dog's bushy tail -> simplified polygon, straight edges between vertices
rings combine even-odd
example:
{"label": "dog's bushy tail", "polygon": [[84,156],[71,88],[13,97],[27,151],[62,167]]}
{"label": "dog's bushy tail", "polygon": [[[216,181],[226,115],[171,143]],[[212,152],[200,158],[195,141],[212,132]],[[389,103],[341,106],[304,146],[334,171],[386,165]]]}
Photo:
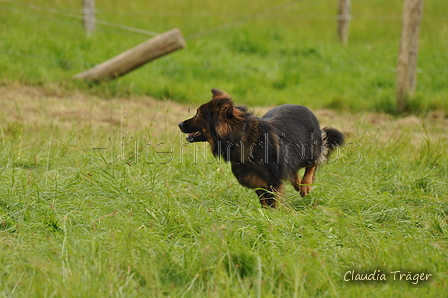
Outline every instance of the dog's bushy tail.
{"label": "dog's bushy tail", "polygon": [[321,130],[322,134],[322,142],[323,140],[321,155],[319,159],[319,164],[322,164],[326,162],[330,156],[333,151],[338,147],[342,146],[345,142],[345,136],[338,130],[332,127],[325,127]]}

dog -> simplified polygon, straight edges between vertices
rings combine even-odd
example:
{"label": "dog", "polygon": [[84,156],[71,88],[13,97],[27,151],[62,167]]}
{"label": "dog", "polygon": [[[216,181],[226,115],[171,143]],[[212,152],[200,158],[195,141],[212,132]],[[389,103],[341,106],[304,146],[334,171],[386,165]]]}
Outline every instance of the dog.
{"label": "dog", "polygon": [[[222,157],[226,162],[230,162],[232,171],[241,185],[255,190],[262,206],[277,208],[279,198],[283,190],[283,181],[289,181],[302,197],[308,195],[312,188],[317,166],[323,164],[337,147],[344,144],[345,138],[343,134],[335,128],[329,127],[320,128],[319,123],[314,114],[305,106],[288,104],[278,106],[267,112],[262,118],[258,118],[245,107],[235,105],[230,96],[225,92],[212,88],[212,100],[200,106],[195,116],[180,123],[179,127],[182,132],[188,134],[186,138],[187,142],[210,142],[212,152],[215,157]],[[305,167],[304,175],[301,180],[298,170]]]}

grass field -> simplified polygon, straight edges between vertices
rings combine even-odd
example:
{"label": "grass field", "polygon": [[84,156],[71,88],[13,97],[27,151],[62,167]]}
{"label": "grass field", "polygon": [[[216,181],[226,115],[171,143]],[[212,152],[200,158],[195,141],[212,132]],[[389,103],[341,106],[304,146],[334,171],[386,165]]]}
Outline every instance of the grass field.
{"label": "grass field", "polygon": [[[240,186],[231,173],[229,165],[215,160],[200,146],[186,145],[175,124],[192,114],[187,107],[168,101],[157,101],[144,97],[105,99],[79,93],[61,97],[48,94],[46,89],[18,86],[0,87],[2,110],[2,133],[0,187],[0,291],[4,297],[318,297],[440,297],[448,291],[448,223],[446,137],[447,119],[440,113],[394,119],[386,114],[347,114],[324,110],[316,112],[322,124],[338,126],[348,137],[349,145],[318,172],[315,190],[303,199],[289,185],[286,190],[285,206],[278,210],[261,209],[254,193]],[[373,274],[376,270],[387,274],[386,281],[370,282],[350,281],[351,271]],[[392,272],[432,274],[428,281],[394,281]]]}
{"label": "grass field", "polygon": [[[82,0],[55,1],[37,0],[32,2],[0,1],[0,25],[3,29],[0,44],[0,73],[4,82],[19,80],[25,84],[42,85],[51,90],[71,90],[80,88],[90,90],[95,94],[110,97],[136,94],[173,99],[187,103],[201,103],[204,99],[204,90],[215,88],[227,90],[242,102],[252,105],[267,105],[294,102],[313,107],[355,111],[380,111],[393,112],[395,108],[396,65],[401,27],[402,0],[357,1],[353,6],[349,45],[345,47],[339,44],[336,35],[336,1],[294,1],[282,6],[284,0],[246,1],[229,0],[224,3],[202,1],[96,1],[98,19],[157,32],[163,32],[176,27],[182,31],[187,41],[187,48],[157,60],[118,80],[96,86],[75,83],[70,79],[73,75],[104,61],[146,40],[148,36],[118,29],[114,27],[99,25],[93,38],[86,37],[80,20],[70,16],[80,16]],[[448,110],[448,91],[446,84],[448,73],[448,20],[443,12],[448,10],[448,1],[431,1],[425,4],[422,24],[418,68],[418,87],[409,104],[409,109],[416,113],[439,109]]]}
{"label": "grass field", "polygon": [[[80,13],[81,1],[0,1],[0,135],[0,297],[446,297],[448,290],[448,199],[447,134],[448,26],[446,1],[425,2],[419,62],[418,87],[408,106],[413,114],[394,116],[395,74],[402,1],[358,1],[354,3],[349,46],[341,46],[336,39],[335,17],[336,1],[297,1],[283,7],[281,0],[209,1],[96,1],[99,19],[158,32],[180,27],[187,39],[188,47],[145,66],[119,79],[94,86],[70,80],[73,75],[145,40],[145,36],[99,25],[93,39],[85,38],[81,22],[68,16]],[[347,144],[318,172],[314,190],[305,199],[287,185],[283,206],[277,210],[262,209],[253,191],[241,187],[231,173],[229,165],[212,157],[207,146],[187,144],[176,123],[192,116],[198,104],[211,99],[210,88],[221,88],[233,95],[236,104],[248,104],[260,116],[271,106],[283,103],[305,104],[314,110],[322,126],[332,125],[347,135]],[[379,280],[358,281],[361,276]]]}

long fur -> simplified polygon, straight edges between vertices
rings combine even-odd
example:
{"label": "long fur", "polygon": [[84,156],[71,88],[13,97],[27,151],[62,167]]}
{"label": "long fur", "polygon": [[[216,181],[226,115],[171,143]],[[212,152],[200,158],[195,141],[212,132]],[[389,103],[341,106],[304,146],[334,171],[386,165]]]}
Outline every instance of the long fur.
{"label": "long fur", "polygon": [[[302,196],[307,195],[311,189],[314,173],[317,165],[325,163],[333,150],[344,143],[344,135],[334,128],[326,127],[321,130],[314,114],[305,106],[285,104],[274,108],[259,119],[244,107],[235,106],[231,98],[227,93],[213,89],[213,99],[199,108],[196,116],[179,124],[181,131],[188,134],[187,138],[188,142],[199,142],[206,141],[210,143],[213,154],[231,163],[232,171],[240,183],[244,186],[255,189],[262,205],[276,207],[277,201],[274,194],[283,191],[283,181],[289,181]],[[305,175],[301,180],[298,173],[300,168],[305,168]]]}

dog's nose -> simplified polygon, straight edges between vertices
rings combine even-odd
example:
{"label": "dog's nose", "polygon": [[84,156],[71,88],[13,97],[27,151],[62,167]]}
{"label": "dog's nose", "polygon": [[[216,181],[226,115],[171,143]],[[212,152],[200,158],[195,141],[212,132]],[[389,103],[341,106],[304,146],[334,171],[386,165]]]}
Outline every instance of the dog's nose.
{"label": "dog's nose", "polygon": [[179,127],[182,131],[182,128],[184,124],[184,122],[182,122],[178,124]]}

